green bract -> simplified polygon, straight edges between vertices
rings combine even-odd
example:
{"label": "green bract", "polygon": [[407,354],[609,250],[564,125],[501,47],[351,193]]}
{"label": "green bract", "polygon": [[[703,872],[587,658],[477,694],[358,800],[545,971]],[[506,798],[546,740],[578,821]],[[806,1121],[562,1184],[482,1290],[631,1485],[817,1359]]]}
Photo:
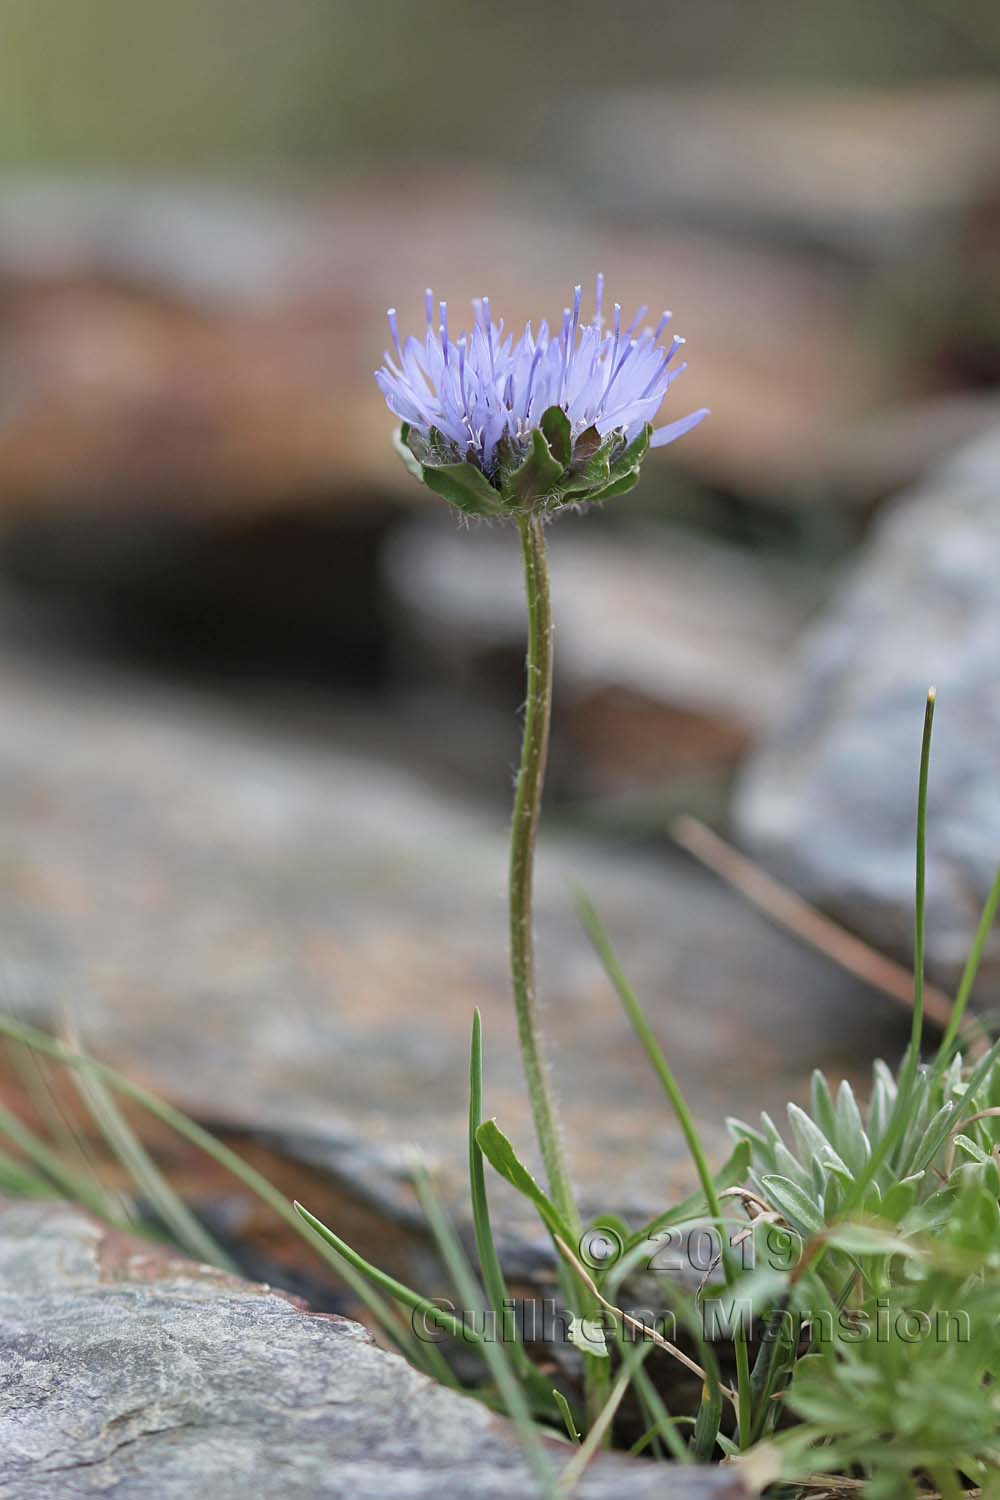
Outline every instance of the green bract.
{"label": "green bract", "polygon": [[498,446],[498,469],[491,480],[473,461],[454,462],[454,447],[433,428],[427,438],[404,421],[394,436],[394,446],[411,474],[466,515],[490,517],[548,513],[566,506],[605,500],[629,491],[638,483],[640,464],[650,444],[653,428],[648,422],[630,443],[619,430],[603,438],[595,427],[588,427],[573,440],[568,416],[560,406],[551,406],[541,416],[539,426],[532,429],[525,450],[506,439]]}

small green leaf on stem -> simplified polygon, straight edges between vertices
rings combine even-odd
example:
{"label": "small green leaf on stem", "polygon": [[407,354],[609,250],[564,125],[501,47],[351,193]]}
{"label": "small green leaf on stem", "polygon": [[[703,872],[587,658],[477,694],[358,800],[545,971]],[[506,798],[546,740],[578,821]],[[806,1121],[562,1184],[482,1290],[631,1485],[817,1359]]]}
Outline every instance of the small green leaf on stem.
{"label": "small green leaf on stem", "polygon": [[511,1143],[499,1128],[494,1119],[483,1123],[476,1132],[475,1138],[484,1155],[498,1173],[514,1188],[533,1203],[550,1233],[572,1244],[574,1237],[555,1207],[517,1155]]}
{"label": "small green leaf on stem", "polygon": [[553,1399],[562,1417],[568,1435],[571,1441],[578,1443],[582,1440],[576,1425],[571,1407],[563,1392],[557,1388],[553,1388],[552,1393]]}

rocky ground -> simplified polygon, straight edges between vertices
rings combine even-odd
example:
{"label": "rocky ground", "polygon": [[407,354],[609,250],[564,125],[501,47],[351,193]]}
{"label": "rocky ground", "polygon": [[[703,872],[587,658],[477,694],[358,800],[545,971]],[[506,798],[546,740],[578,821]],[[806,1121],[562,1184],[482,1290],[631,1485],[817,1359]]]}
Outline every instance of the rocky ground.
{"label": "rocky ground", "polygon": [[[317,1315],[271,1288],[228,1277],[105,1229],[70,1206],[2,1205],[0,1214],[0,1493],[12,1500],[63,1500],[114,1493],[124,1500],[166,1499],[210,1492],[220,1500],[241,1500],[248,1494],[383,1500],[390,1495],[422,1500],[532,1496],[538,1490],[509,1423],[418,1374],[400,1357],[376,1347],[363,1327],[337,1316]],[[575,1492],[582,1500],[610,1500],[626,1490],[631,1500],[663,1495],[664,1471],[659,1466],[601,1454]],[[746,1490],[731,1469],[671,1471],[670,1491],[684,1500],[743,1500]],[[548,1445],[554,1467],[566,1463],[573,1450],[554,1441]]]}

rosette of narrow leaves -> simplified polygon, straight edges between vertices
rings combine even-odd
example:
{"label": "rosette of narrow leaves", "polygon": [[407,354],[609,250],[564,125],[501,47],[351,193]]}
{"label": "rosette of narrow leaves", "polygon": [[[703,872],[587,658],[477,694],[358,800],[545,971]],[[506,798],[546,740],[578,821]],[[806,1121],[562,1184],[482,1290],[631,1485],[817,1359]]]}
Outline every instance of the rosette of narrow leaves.
{"label": "rosette of narrow leaves", "polygon": [[1000,1214],[997,1203],[1000,1180],[994,1160],[966,1161],[925,1203],[928,1232],[907,1241],[907,1255],[895,1258],[855,1256],[852,1304],[838,1313],[834,1336],[819,1336],[819,1320],[813,1322],[813,1351],[799,1360],[787,1392],[787,1405],[803,1425],[794,1432],[802,1469],[820,1465],[827,1471],[859,1466],[869,1479],[864,1491],[869,1500],[891,1500],[917,1495],[917,1476],[928,1475],[942,1496],[961,1496],[967,1484],[995,1488],[1000,1468]]}
{"label": "rosette of narrow leaves", "polygon": [[486,517],[553,511],[567,505],[603,501],[630,491],[638,482],[641,463],[649,447],[653,429],[648,422],[630,442],[618,431],[603,439],[595,426],[588,427],[573,441],[567,414],[555,405],[542,413],[539,426],[531,430],[526,453],[522,455],[509,441],[498,444],[499,463],[493,483],[474,462],[468,459],[456,462],[434,428],[427,438],[406,422],[395,433],[395,446],[409,471],[435,493],[468,515]]}
{"label": "rosette of narrow leaves", "polygon": [[802,1425],[778,1437],[788,1480],[815,1469],[834,1470],[858,1465],[871,1477],[866,1496],[910,1496],[917,1474],[929,1472],[943,1495],[958,1497],[965,1479],[981,1486],[1000,1461],[1000,1407],[994,1395],[1000,1371],[1000,1175],[996,1140],[1000,1129],[1000,1044],[969,1068],[959,1058],[920,1070],[907,1090],[884,1063],[876,1063],[869,1106],[863,1111],[846,1082],[833,1094],[821,1072],[814,1073],[809,1110],[789,1105],[787,1136],[764,1114],[759,1128],[730,1120],[730,1132],[753,1152],[748,1208],[754,1214],[752,1268],[734,1289],[774,1334],[763,1339],[752,1375],[756,1439],[775,1429],[779,1391]]}
{"label": "rosette of narrow leaves", "polygon": [[[751,1183],[756,1193],[804,1238],[815,1233],[848,1209],[897,1222],[939,1184],[932,1167],[942,1165],[946,1147],[964,1114],[974,1112],[977,1101],[987,1101],[1000,1085],[1000,1071],[992,1055],[966,1076],[959,1057],[939,1076],[930,1069],[920,1070],[906,1103],[904,1121],[894,1121],[898,1080],[882,1061],[874,1063],[872,1091],[866,1112],[861,1111],[849,1082],[842,1081],[834,1097],[822,1072],[813,1073],[809,1111],[788,1104],[789,1140],[765,1113],[756,1128],[734,1119],[726,1122],[734,1139],[748,1141],[752,1149]],[[898,1139],[872,1173],[869,1164],[891,1127]]]}

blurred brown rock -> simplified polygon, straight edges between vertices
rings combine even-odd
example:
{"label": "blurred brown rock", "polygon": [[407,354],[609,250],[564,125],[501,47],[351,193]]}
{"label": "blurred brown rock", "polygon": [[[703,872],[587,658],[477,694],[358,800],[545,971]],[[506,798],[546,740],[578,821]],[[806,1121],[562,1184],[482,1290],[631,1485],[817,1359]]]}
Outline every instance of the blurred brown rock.
{"label": "blurred brown rock", "polygon": [[389,420],[370,376],[385,341],[384,309],[398,303],[404,325],[421,327],[422,287],[430,284],[450,298],[454,325],[465,319],[470,298],[488,288],[510,326],[545,313],[557,317],[574,279],[589,284],[599,268],[624,306],[671,304],[691,348],[691,368],[670,398],[674,409],[712,405],[713,419],[658,465],[674,465],[739,492],[793,493],[813,473],[816,447],[838,424],[898,389],[899,372],[864,348],[855,328],[853,275],[843,266],[678,225],[668,233],[584,222],[522,186],[455,173],[306,190],[257,193],[153,181],[1,182],[0,191],[0,376],[4,393],[0,431],[0,486],[5,513],[154,508],[190,517],[362,500],[379,491],[419,500],[388,447]]}
{"label": "blurred brown rock", "polygon": [[[670,397],[673,412],[708,404],[712,419],[647,467],[643,494],[695,519],[709,506],[757,506],[764,515],[820,504],[873,505],[916,461],[929,461],[977,424],[980,398],[946,391],[989,361],[992,336],[983,321],[953,318],[956,276],[932,278],[919,336],[899,337],[900,310],[926,283],[872,269],[806,235],[764,234],[701,211],[684,197],[695,169],[679,173],[668,227],[638,223],[630,212],[607,224],[536,188],[458,170],[257,191],[159,179],[0,179],[0,561],[21,582],[108,603],[132,622],[179,640],[246,640],[249,652],[295,631],[325,660],[349,660],[366,672],[382,650],[373,562],[388,526],[406,510],[436,505],[404,472],[387,441],[392,422],[370,377],[385,341],[384,307],[398,303],[403,325],[420,329],[425,284],[448,294],[454,327],[486,285],[510,324],[558,310],[571,282],[602,269],[625,307],[669,301],[690,344],[691,366]],[[887,162],[911,161],[897,194],[902,224],[915,222],[925,154],[931,204],[964,140],[969,158],[941,212],[951,225],[979,182],[989,196],[989,92],[960,98],[953,115],[931,99],[927,127],[919,100],[871,102],[858,118],[858,141],[880,140]],[[673,152],[696,151],[747,115],[746,150],[759,167],[774,136],[797,164],[782,192],[805,194],[810,143],[849,153],[843,105],[708,96],[700,107],[704,133],[672,132]],[[739,198],[713,152],[703,192],[723,209]],[[882,200],[860,171],[856,195],[862,221]],[[730,757],[737,740],[717,746],[713,732],[691,754]],[[650,741],[655,721],[633,697],[636,735]],[[962,248],[983,247],[993,243],[987,214]],[[608,717],[598,695],[588,714],[596,742]],[[957,255],[951,240],[925,236],[920,245]],[[909,411],[919,426],[919,445],[906,436]],[[901,231],[885,265],[910,242]]]}
{"label": "blurred brown rock", "polygon": [[97,513],[160,511],[204,521],[296,506],[341,503],[372,483],[372,475],[355,432],[360,390],[345,390],[345,360],[333,327],[312,324],[304,309],[206,309],[125,284],[89,279],[83,265],[73,281],[8,291],[0,323],[0,378],[5,392],[0,432],[0,466],[6,511]]}

